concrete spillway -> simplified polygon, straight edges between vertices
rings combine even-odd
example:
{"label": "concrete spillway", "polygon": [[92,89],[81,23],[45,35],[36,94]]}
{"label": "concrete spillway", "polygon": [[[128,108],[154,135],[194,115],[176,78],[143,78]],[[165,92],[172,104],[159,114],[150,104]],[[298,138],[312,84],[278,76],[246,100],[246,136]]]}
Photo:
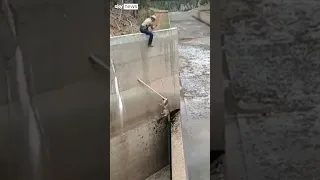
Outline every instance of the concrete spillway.
{"label": "concrete spillway", "polygon": [[[111,147],[111,180],[138,180],[145,179],[160,170],[169,165],[169,157],[170,153],[168,137],[170,135],[166,129],[167,125],[167,119],[162,118],[161,114],[164,109],[160,105],[162,98],[137,80],[142,80],[152,88],[168,99],[170,112],[180,108],[180,94],[179,71],[178,46],[178,32],[176,28],[155,31],[154,48],[147,48],[147,36],[142,34],[134,34],[121,36],[111,37],[110,42],[111,49],[110,53],[115,66],[116,76],[111,77],[111,117],[110,121],[111,135],[110,143]],[[115,77],[117,77],[121,96],[124,108],[123,119],[120,118],[119,109],[119,99],[116,90]]]}

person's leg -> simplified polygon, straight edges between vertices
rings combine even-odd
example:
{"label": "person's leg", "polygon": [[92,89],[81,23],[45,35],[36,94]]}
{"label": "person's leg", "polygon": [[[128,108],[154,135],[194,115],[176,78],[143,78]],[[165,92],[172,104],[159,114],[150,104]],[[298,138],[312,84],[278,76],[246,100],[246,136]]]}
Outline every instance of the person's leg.
{"label": "person's leg", "polygon": [[140,27],[140,32],[143,33],[144,33],[145,27],[141,26]]}
{"label": "person's leg", "polygon": [[150,31],[149,37],[148,46],[151,46],[152,48],[153,35],[152,31],[151,33]]}
{"label": "person's leg", "polygon": [[148,47],[149,46],[151,46],[152,48],[153,34],[151,31],[147,30],[146,30],[145,34],[149,35]]}
{"label": "person's leg", "polygon": [[148,35],[149,35],[149,37],[148,46],[152,47],[153,35],[153,33],[147,29],[140,28],[140,32],[145,34]]}

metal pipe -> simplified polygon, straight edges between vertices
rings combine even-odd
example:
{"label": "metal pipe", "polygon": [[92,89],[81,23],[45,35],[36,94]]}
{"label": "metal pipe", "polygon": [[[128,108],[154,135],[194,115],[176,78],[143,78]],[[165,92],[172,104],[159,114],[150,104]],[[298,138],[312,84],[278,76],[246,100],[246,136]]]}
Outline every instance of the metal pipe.
{"label": "metal pipe", "polygon": [[138,81],[147,87],[155,93],[160,96],[163,100],[167,100],[167,98],[163,96],[151,87],[144,82],[140,79],[138,79]]}

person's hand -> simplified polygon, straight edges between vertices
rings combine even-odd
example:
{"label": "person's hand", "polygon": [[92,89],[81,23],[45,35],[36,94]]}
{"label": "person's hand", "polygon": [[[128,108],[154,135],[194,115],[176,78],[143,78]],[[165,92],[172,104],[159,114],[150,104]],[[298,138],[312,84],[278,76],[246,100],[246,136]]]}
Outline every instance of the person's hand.
{"label": "person's hand", "polygon": [[153,31],[157,26],[158,25],[154,25],[152,28]]}

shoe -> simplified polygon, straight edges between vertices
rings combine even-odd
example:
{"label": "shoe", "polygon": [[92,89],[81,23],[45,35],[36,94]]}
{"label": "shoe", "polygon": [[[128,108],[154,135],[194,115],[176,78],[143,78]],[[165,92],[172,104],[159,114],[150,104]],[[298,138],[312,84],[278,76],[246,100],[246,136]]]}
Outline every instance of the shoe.
{"label": "shoe", "polygon": [[148,45],[148,47],[153,47],[153,45]]}

